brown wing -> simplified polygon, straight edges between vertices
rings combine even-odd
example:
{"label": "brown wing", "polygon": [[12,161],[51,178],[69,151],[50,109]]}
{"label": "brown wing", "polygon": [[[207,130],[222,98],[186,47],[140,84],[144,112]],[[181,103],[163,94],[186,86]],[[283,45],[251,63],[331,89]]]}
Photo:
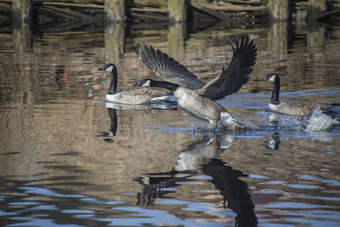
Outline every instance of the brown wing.
{"label": "brown wing", "polygon": [[316,102],[311,100],[305,99],[293,99],[281,104],[283,104],[283,108],[287,108],[286,109],[287,114],[298,115],[303,115],[307,116],[312,114],[315,109],[321,105]]}
{"label": "brown wing", "polygon": [[253,40],[249,41],[249,36],[242,35],[241,43],[240,44],[238,38],[235,34],[236,47],[234,47],[233,43],[229,40],[233,50],[233,57],[227,69],[223,67],[221,75],[217,77],[204,86],[203,88],[199,90],[199,93],[208,98],[212,100],[216,100],[221,99],[228,95],[230,95],[237,92],[242,86],[248,82],[251,73],[254,65],[256,61],[257,51],[256,47]]}
{"label": "brown wing", "polygon": [[181,86],[189,89],[194,90],[202,88],[205,84],[199,80],[198,80],[196,76],[192,73],[184,66],[175,60],[159,50],[155,50],[151,45],[147,45],[143,43],[142,45],[138,44],[135,49],[136,53],[140,60],[152,70],[156,75],[158,77],[166,81],[177,84]]}

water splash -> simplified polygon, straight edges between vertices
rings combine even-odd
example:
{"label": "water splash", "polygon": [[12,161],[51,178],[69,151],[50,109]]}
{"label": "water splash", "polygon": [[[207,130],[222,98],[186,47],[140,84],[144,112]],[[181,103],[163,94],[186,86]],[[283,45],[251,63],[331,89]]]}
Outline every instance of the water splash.
{"label": "water splash", "polygon": [[328,130],[334,125],[338,123],[337,120],[333,119],[329,116],[321,112],[320,108],[316,108],[310,117],[308,121],[308,123],[306,127],[306,131],[323,131]]}
{"label": "water splash", "polygon": [[243,121],[243,125],[244,125],[246,129],[251,130],[255,130],[259,128],[257,125],[249,121],[245,121],[244,123]]}

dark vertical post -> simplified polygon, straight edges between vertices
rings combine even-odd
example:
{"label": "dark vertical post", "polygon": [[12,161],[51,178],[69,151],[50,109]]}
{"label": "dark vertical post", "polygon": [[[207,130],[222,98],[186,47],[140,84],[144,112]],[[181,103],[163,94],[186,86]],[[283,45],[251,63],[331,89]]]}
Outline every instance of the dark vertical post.
{"label": "dark vertical post", "polygon": [[32,15],[32,0],[12,0],[12,16],[13,24],[15,24],[15,26],[20,26],[23,24],[29,24],[31,23]]}
{"label": "dark vertical post", "polygon": [[105,9],[106,20],[109,22],[122,22],[126,20],[125,1],[123,0],[105,0]]}
{"label": "dark vertical post", "polygon": [[32,0],[12,0],[12,25],[14,41],[14,45],[16,50],[21,53],[25,50],[33,48],[32,47],[32,33],[31,29],[32,21]]}
{"label": "dark vertical post", "polygon": [[288,13],[289,7],[289,0],[269,0],[269,8],[270,14],[274,22],[275,21],[280,21],[287,20],[289,15],[289,11]]}
{"label": "dark vertical post", "polygon": [[182,22],[186,21],[186,9],[185,0],[168,0],[168,13],[169,21],[172,23]]}
{"label": "dark vertical post", "polygon": [[326,0],[309,0],[308,12],[307,17],[308,15],[308,23],[311,23],[316,22],[321,15],[321,14],[325,12],[327,8],[326,7]]}

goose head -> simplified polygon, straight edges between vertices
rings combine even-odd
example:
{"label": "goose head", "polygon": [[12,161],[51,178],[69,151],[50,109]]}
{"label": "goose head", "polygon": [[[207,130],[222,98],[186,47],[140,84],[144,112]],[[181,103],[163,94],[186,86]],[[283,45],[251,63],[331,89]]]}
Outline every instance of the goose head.
{"label": "goose head", "polygon": [[108,64],[106,64],[99,68],[98,69],[99,71],[103,71],[110,72],[110,73],[114,71],[116,68],[114,64],[110,63]]}
{"label": "goose head", "polygon": [[268,81],[273,82],[279,78],[280,77],[276,74],[274,73],[270,73],[260,81]]}
{"label": "goose head", "polygon": [[273,87],[271,99],[271,104],[277,105],[280,104],[279,98],[280,86],[280,79],[278,75],[274,73],[269,73],[266,77],[261,80],[262,81],[269,81],[273,83]]}
{"label": "goose head", "polygon": [[146,87],[150,87],[151,85],[152,80],[150,79],[142,79],[137,82],[138,83],[133,84],[133,86]]}

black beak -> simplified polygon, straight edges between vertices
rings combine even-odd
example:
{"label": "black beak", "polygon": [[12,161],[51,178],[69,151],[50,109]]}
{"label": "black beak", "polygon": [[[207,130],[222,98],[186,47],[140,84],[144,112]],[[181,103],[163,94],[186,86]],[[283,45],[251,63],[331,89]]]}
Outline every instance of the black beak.
{"label": "black beak", "polygon": [[97,69],[100,71],[104,71],[103,67]]}
{"label": "black beak", "polygon": [[267,81],[266,78],[267,77],[260,79],[254,79],[254,81]]}

